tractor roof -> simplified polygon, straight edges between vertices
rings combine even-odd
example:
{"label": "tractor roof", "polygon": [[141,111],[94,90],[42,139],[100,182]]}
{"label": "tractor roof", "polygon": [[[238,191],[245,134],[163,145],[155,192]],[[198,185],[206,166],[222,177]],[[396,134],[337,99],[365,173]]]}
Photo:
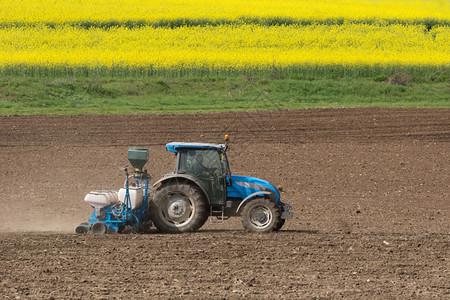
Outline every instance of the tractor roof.
{"label": "tractor roof", "polygon": [[201,143],[193,143],[177,142],[174,142],[166,144],[167,151],[168,150],[172,152],[178,152],[178,149],[203,149],[208,150],[206,149],[215,150],[223,150],[226,148],[225,144],[221,144]]}

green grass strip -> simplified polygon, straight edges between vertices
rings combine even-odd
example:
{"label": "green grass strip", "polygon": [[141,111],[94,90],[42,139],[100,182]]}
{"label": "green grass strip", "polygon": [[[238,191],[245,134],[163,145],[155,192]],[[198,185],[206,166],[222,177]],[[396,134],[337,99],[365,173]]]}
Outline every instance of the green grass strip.
{"label": "green grass strip", "polygon": [[363,78],[338,78],[302,77],[276,78],[256,76],[217,77],[163,78],[105,78],[67,77],[63,78],[49,77],[1,77],[0,82],[0,115],[31,115],[40,114],[44,115],[103,114],[152,114],[268,110],[295,109],[325,107],[429,107],[450,108],[448,79],[444,80],[421,82],[415,81],[411,75],[398,72],[388,77],[379,76]]}

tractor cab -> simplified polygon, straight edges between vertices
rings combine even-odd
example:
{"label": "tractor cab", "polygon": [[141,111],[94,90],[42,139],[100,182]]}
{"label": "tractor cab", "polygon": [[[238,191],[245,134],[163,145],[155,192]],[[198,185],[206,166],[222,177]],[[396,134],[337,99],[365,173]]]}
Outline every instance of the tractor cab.
{"label": "tractor cab", "polygon": [[225,203],[226,199],[226,190],[227,186],[231,185],[231,175],[226,154],[227,147],[226,144],[212,144],[190,143],[170,143],[165,146],[168,150],[177,154],[174,174],[189,176],[193,180],[197,182],[209,199],[209,203],[213,205],[221,205]]}

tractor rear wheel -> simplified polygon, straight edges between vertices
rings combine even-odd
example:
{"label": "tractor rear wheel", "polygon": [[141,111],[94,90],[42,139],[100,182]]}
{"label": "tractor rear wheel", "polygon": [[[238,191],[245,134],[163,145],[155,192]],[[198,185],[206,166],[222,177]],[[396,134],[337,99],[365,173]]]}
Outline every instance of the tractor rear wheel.
{"label": "tractor rear wheel", "polygon": [[241,215],[242,219],[242,223],[245,229],[249,231],[258,232],[269,232],[280,229],[281,217],[280,211],[275,202],[268,198],[256,198],[251,200],[247,203],[242,211]]}
{"label": "tractor rear wheel", "polygon": [[166,233],[173,233],[190,232],[198,230],[206,221],[208,217],[207,203],[204,194],[197,186],[184,182],[174,182],[164,183],[156,192],[153,200],[149,202],[149,209],[150,217],[156,228],[160,231]]}

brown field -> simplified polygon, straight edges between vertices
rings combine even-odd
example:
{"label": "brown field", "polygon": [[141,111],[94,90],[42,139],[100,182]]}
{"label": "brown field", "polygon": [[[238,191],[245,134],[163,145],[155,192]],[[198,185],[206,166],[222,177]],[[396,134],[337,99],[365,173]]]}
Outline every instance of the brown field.
{"label": "brown field", "polygon": [[[322,109],[291,111],[181,115],[95,116],[0,116],[1,213],[0,218],[0,294],[3,299],[149,299],[153,298],[226,299],[334,298],[431,299],[450,299],[450,109]],[[237,218],[221,223],[207,222],[200,232],[180,235],[142,234],[96,236],[73,234],[76,225],[88,219],[92,210],[83,200],[85,194],[94,189],[119,189],[125,176],[119,167],[127,163],[127,149],[133,146],[148,147],[150,154],[148,169],[155,179],[173,170],[173,155],[165,150],[164,143],[175,141],[221,142],[225,132],[231,136],[229,157],[233,173],[261,177],[282,188],[282,200],[294,206],[294,219],[287,221],[281,232],[268,234],[246,233]]]}

